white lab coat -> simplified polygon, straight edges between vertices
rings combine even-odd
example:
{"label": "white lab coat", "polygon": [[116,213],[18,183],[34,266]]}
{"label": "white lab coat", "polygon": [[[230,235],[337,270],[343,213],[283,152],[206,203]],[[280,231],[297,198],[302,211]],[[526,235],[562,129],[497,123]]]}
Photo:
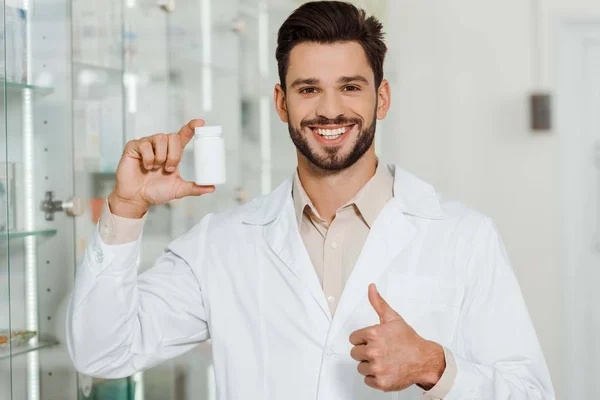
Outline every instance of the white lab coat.
{"label": "white lab coat", "polygon": [[548,370],[516,279],[494,225],[489,219],[457,202],[442,199],[433,188],[402,169],[389,166],[395,176],[393,197],[377,217],[346,285],[333,318],[297,226],[291,192],[292,179],[286,181],[271,194],[224,213],[207,216],[188,233],[172,242],[153,268],[138,276],[134,267],[140,246],[139,241],[123,245],[108,246],[95,234],[80,265],[69,309],[67,332],[69,351],[77,370],[89,375],[112,378],[127,376],[185,352],[210,337],[212,341],[217,397],[222,400],[253,399],[341,400],[358,399],[420,399],[422,391],[414,386],[402,392],[386,393],[367,387],[357,369],[357,362],[350,357],[350,333],[379,322],[367,298],[368,283],[375,282],[383,296],[421,336],[447,347],[457,360],[458,374],[447,400],[490,399],[554,399],[554,394]]}

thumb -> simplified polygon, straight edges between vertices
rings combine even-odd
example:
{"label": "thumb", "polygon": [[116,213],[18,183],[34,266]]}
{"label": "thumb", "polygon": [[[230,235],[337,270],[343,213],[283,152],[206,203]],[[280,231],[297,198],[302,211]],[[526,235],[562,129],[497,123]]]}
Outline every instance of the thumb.
{"label": "thumb", "polygon": [[205,121],[201,119],[194,119],[190,121],[186,125],[182,127],[178,133],[181,139],[182,148],[184,148],[188,143],[194,136],[196,127],[201,127],[205,125]]}
{"label": "thumb", "polygon": [[189,196],[199,196],[204,194],[211,193],[215,191],[215,186],[211,185],[207,186],[202,186],[198,185],[194,182],[186,181],[182,179],[176,193],[175,199],[180,199]]}
{"label": "thumb", "polygon": [[378,291],[375,284],[369,284],[368,293],[368,297],[371,304],[374,309],[377,313],[380,319],[380,323],[383,323],[395,320],[402,319],[400,315],[394,310],[391,307],[382,297]]}

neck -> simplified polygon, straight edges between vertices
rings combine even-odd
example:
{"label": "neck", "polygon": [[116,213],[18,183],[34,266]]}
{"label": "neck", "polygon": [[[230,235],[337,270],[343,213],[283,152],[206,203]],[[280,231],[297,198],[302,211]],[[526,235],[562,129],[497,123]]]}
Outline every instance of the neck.
{"label": "neck", "polygon": [[332,222],[338,209],[354,197],[363,186],[372,178],[375,173],[377,165],[377,159],[372,148],[370,149],[353,165],[343,170],[337,171],[327,171],[317,167],[302,155],[298,155],[298,174],[303,187],[321,217],[330,224]]}

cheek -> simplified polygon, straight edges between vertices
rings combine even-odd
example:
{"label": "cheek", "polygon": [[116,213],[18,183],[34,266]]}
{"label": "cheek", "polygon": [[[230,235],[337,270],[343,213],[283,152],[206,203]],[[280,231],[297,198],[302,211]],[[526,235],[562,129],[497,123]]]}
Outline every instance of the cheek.
{"label": "cheek", "polygon": [[305,103],[299,103],[301,104],[290,102],[292,103],[288,103],[288,123],[295,127],[299,127],[301,121],[306,119],[310,119],[314,118],[315,113],[312,107]]}
{"label": "cheek", "polygon": [[370,124],[370,121],[374,118],[376,111],[376,99],[374,95],[369,97],[366,96],[349,99],[347,103],[347,108],[351,114],[355,114],[363,119],[365,124]]}

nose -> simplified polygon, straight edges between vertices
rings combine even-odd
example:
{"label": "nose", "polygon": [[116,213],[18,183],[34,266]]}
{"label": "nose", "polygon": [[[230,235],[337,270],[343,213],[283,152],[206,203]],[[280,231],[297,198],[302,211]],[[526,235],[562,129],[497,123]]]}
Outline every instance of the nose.
{"label": "nose", "polygon": [[316,112],[317,116],[333,120],[338,117],[343,116],[344,112],[343,108],[343,104],[339,96],[334,93],[329,93],[325,92],[320,98],[317,104]]}

